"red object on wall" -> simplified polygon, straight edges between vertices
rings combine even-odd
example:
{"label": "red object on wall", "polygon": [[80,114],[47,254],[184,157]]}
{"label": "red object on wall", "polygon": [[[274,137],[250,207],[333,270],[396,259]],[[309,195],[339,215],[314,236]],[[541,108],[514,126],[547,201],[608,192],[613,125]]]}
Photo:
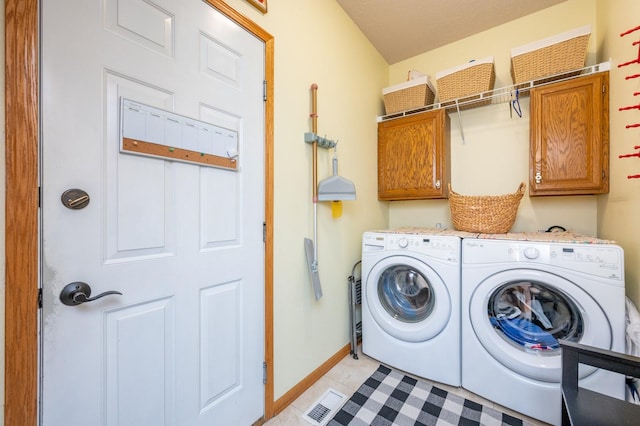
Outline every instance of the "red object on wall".
{"label": "red object on wall", "polygon": [[637,27],[630,29],[620,34],[621,38],[622,37],[631,33],[635,31],[640,30],[640,26],[637,26]]}
{"label": "red object on wall", "polygon": [[[640,64],[640,41],[634,41],[631,46],[638,46],[638,50],[636,59],[625,62],[618,65],[618,68],[635,64]],[[640,26],[637,26],[621,33],[619,37],[623,37],[636,31],[640,30]],[[640,158],[640,152],[633,153],[618,155],[618,158],[625,158],[636,157]],[[619,111],[623,111],[636,109],[640,109],[640,105],[632,105],[632,106],[619,107]],[[625,126],[626,129],[640,127],[640,123],[633,123]],[[632,74],[625,77],[626,80],[634,79],[640,77],[640,74]],[[635,175],[628,175],[626,179],[636,179],[640,178],[640,173]],[[640,92],[634,92],[632,96],[639,96]],[[640,149],[640,144],[633,147],[636,150]]]}

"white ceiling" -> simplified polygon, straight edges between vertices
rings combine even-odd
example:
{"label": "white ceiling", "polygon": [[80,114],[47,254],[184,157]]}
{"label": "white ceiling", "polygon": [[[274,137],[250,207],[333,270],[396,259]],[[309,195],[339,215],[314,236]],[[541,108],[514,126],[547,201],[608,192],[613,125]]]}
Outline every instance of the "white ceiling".
{"label": "white ceiling", "polygon": [[567,0],[336,0],[389,64],[395,63],[459,40],[532,13],[566,1]]}

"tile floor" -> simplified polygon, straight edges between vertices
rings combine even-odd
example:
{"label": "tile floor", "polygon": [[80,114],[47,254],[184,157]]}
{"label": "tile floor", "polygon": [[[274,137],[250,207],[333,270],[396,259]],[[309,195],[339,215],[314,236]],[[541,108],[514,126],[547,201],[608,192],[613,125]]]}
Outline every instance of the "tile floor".
{"label": "tile floor", "polygon": [[[307,426],[312,425],[302,417],[305,411],[321,397],[327,389],[331,388],[346,395],[347,400],[359,387],[379,366],[379,362],[366,356],[359,351],[357,361],[350,354],[346,357],[276,417],[264,424],[270,426]],[[497,409],[523,419],[536,426],[542,426],[546,424],[519,414],[499,405],[495,404],[461,388],[453,387],[439,383],[433,383],[438,387],[466,398]]]}

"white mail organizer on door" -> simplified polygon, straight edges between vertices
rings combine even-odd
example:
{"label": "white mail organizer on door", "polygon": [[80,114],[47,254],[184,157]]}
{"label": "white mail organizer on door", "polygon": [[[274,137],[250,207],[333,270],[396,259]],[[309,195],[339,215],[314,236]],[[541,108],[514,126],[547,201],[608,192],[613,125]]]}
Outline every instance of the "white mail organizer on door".
{"label": "white mail organizer on door", "polygon": [[120,152],[193,163],[207,166],[237,169],[238,147],[238,132],[133,101],[125,98],[121,98],[120,121],[121,144]]}

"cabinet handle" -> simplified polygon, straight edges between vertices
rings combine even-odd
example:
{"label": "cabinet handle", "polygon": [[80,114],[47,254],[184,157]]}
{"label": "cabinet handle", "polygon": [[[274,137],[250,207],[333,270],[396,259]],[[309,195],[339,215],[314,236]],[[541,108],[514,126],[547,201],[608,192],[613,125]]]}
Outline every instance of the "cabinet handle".
{"label": "cabinet handle", "polygon": [[535,180],[536,184],[540,184],[542,180],[542,177],[540,172],[537,172],[535,176]]}
{"label": "cabinet handle", "polygon": [[435,187],[436,189],[440,189],[441,185],[441,181],[439,180],[438,179],[435,183]]}

